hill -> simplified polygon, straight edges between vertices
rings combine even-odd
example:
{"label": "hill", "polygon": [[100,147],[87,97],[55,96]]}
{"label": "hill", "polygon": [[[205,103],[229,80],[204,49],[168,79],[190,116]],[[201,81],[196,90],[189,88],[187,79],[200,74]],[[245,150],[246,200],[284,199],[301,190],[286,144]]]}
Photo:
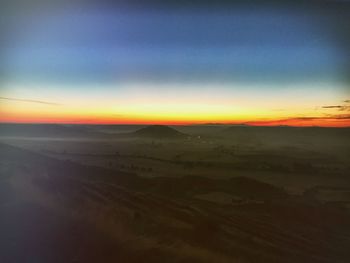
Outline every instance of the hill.
{"label": "hill", "polygon": [[97,131],[92,128],[81,125],[74,125],[52,124],[16,124],[2,123],[0,126],[0,136],[21,137],[49,137],[58,138],[63,137],[78,138],[103,137],[107,135],[103,133],[98,131]]}
{"label": "hill", "polygon": [[170,139],[179,138],[185,138],[187,135],[178,131],[173,128],[167,126],[159,125],[153,125],[140,129],[133,133],[135,135],[138,137],[152,138],[159,139],[166,138]]}
{"label": "hill", "polygon": [[287,143],[297,145],[301,144],[318,145],[325,145],[329,144],[342,145],[346,142],[349,142],[350,128],[315,127],[302,127],[280,126],[232,126],[222,130],[218,135],[225,138],[235,139],[242,143],[263,143],[267,144],[276,143]]}

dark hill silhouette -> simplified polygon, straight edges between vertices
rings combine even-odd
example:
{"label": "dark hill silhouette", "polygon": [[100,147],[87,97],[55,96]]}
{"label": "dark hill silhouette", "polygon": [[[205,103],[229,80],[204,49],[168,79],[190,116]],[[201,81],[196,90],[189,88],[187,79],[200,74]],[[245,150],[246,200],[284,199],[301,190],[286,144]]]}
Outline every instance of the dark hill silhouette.
{"label": "dark hill silhouette", "polygon": [[350,128],[346,127],[342,128],[324,127],[305,127],[283,126],[251,126],[247,125],[245,126],[241,126],[231,126],[226,128],[221,131],[222,134],[237,133],[249,133],[262,134],[277,133],[285,135],[293,134],[294,135],[300,135],[313,136],[316,134],[326,135],[349,136]]}
{"label": "dark hill silhouette", "polygon": [[185,138],[187,135],[176,130],[170,127],[162,125],[152,125],[138,130],[133,134],[139,137],[158,138]]}
{"label": "dark hill silhouette", "polygon": [[105,137],[107,134],[97,131],[90,127],[86,127],[82,125],[74,125],[52,124],[10,124],[4,123],[0,125],[0,136],[23,137],[54,137],[58,138],[61,137],[76,138]]}
{"label": "dark hill silhouette", "polygon": [[281,126],[232,126],[222,130],[218,135],[223,137],[232,138],[236,138],[241,141],[247,141],[254,142],[258,141],[267,142],[282,142],[297,143],[303,141],[310,143],[322,144],[322,143],[330,141],[334,142],[336,139],[339,143],[343,143],[343,141],[348,139],[350,135],[350,129],[348,128],[317,127],[303,127]]}

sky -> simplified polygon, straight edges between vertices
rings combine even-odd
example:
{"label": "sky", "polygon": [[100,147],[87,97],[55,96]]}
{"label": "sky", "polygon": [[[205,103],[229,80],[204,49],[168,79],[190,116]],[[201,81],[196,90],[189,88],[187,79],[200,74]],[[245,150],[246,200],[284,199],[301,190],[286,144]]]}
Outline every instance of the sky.
{"label": "sky", "polygon": [[0,31],[3,40],[0,46],[0,122],[147,124],[189,124],[216,123],[262,125],[323,126],[350,126],[350,51],[350,33],[348,27],[350,23],[350,1],[298,1],[285,3],[270,1],[216,1],[215,5],[207,1],[192,1],[190,5],[183,1],[170,1],[165,4],[159,1],[121,1],[117,3],[81,1],[74,5],[57,1],[47,5],[39,1],[18,2],[3,8]]}

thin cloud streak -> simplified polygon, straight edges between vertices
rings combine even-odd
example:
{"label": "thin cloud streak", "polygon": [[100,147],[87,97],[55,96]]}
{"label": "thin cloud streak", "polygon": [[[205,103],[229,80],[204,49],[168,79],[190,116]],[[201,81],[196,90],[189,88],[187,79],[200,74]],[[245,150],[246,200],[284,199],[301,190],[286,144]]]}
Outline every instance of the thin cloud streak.
{"label": "thin cloud streak", "polygon": [[14,98],[4,97],[0,97],[0,100],[6,100],[13,101],[24,102],[33,103],[49,105],[56,106],[61,106],[62,104],[51,102],[37,100],[25,99]]}
{"label": "thin cloud streak", "polygon": [[[289,118],[276,120],[268,120],[252,121],[244,123],[247,125],[260,126],[276,126],[280,125],[295,126],[335,126],[350,127],[350,114],[340,114],[336,115],[330,115],[322,117],[310,116]],[[328,125],[324,125],[327,123],[328,123]]]}
{"label": "thin cloud streak", "polygon": [[339,108],[339,109],[343,107],[344,106],[338,105],[332,105],[330,106],[324,106],[321,108],[327,108],[325,109],[334,108]]}
{"label": "thin cloud streak", "polygon": [[350,106],[346,105],[330,105],[328,106],[322,106],[323,109],[338,109],[340,111],[346,111],[350,110]]}

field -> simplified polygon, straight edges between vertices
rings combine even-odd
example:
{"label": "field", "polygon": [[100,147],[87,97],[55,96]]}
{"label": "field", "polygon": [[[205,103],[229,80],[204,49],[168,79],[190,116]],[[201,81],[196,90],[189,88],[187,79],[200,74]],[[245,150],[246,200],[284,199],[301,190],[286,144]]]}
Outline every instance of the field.
{"label": "field", "polygon": [[0,262],[350,262],[350,128],[319,128],[267,127],[208,125],[175,126],[99,125],[27,125],[1,124],[0,129],[0,248]]}

